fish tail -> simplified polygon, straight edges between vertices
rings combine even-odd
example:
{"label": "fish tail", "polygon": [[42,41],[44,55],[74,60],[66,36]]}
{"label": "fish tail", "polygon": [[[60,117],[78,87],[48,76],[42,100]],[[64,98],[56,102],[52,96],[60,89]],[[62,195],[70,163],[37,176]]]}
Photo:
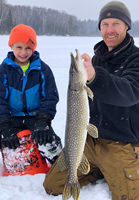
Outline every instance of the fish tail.
{"label": "fish tail", "polygon": [[71,196],[75,199],[73,200],[79,200],[80,194],[80,186],[78,180],[77,181],[77,182],[73,184],[69,184],[69,182],[67,181],[64,186],[63,193],[63,200],[69,199]]}

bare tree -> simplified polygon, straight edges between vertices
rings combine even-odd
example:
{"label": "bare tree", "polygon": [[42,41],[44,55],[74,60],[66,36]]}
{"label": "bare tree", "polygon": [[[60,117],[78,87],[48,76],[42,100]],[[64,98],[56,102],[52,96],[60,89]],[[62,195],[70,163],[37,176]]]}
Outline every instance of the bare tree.
{"label": "bare tree", "polygon": [[[100,36],[100,32],[98,29],[98,22],[93,20],[87,20],[82,21],[77,18],[76,16],[67,14],[66,12],[59,12],[59,11],[42,7],[18,6],[20,5],[13,6],[9,4],[6,3],[6,0],[0,0],[0,34],[9,34],[12,28],[17,25],[22,23],[30,26],[33,27],[38,35],[59,35],[66,36],[64,35],[76,36],[74,35],[81,36]],[[132,28],[130,32],[131,36],[139,36],[139,21],[134,21],[136,22],[132,22]]]}

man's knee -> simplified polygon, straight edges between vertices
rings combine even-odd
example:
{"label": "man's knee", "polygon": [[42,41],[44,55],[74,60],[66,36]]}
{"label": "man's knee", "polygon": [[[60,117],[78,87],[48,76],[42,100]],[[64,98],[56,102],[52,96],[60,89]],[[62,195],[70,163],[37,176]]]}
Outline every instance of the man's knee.
{"label": "man's knee", "polygon": [[66,181],[67,175],[68,175],[68,171],[66,170],[63,172],[59,171],[58,167],[57,166],[57,162],[55,162],[52,167],[46,175],[43,185],[45,189],[46,193],[54,195],[57,195],[62,194],[63,188]]}

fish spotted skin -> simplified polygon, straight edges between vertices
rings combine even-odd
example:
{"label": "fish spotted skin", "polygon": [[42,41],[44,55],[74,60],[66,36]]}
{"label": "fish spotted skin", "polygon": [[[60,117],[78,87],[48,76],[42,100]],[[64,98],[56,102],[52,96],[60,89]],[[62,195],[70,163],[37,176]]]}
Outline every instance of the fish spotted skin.
{"label": "fish spotted skin", "polygon": [[83,174],[87,174],[90,170],[90,165],[87,159],[83,153],[87,135],[87,130],[92,137],[98,137],[98,133],[97,128],[93,125],[89,124],[89,110],[88,95],[93,99],[93,94],[91,90],[86,86],[87,77],[87,73],[83,64],[83,62],[79,53],[76,49],[76,60],[71,52],[71,63],[69,75],[68,97],[67,100],[67,114],[65,134],[65,146],[58,159],[57,164],[60,171],[63,171],[68,168],[68,177],[63,190],[63,200],[70,198],[72,196],[76,200],[78,200],[80,195],[80,186],[78,181],[77,172],[78,168]]}

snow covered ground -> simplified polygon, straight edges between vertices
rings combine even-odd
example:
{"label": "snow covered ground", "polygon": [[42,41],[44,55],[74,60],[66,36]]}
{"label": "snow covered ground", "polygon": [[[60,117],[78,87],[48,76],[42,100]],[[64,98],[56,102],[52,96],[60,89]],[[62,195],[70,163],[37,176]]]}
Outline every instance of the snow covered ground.
{"label": "snow covered ground", "polygon": [[[70,59],[70,54],[72,51],[75,55],[75,49],[77,48],[81,54],[85,52],[92,56],[93,54],[93,48],[94,44],[101,40],[101,38],[87,37],[58,37],[50,36],[52,37],[44,36],[38,36],[38,42],[37,51],[40,51],[41,59],[48,64],[51,68],[55,76],[56,81],[60,97],[60,101],[57,107],[57,114],[52,124],[54,129],[57,134],[61,137],[64,146],[64,137],[66,118],[66,108],[67,90],[69,73]],[[0,200],[58,200],[62,200],[62,195],[57,196],[47,195],[42,185],[44,180],[45,176],[44,174],[38,174],[33,176],[31,175],[2,177],[0,175]],[[107,200],[111,200],[111,193],[105,180],[98,180],[95,184],[89,184],[81,189],[80,196],[80,200],[88,199],[89,200],[101,200],[99,199]],[[0,64],[5,57],[6,57],[7,53],[10,49],[8,46],[8,36],[0,36]],[[139,38],[135,38],[135,44],[139,47]],[[3,165],[1,155],[0,156],[0,172]]]}

